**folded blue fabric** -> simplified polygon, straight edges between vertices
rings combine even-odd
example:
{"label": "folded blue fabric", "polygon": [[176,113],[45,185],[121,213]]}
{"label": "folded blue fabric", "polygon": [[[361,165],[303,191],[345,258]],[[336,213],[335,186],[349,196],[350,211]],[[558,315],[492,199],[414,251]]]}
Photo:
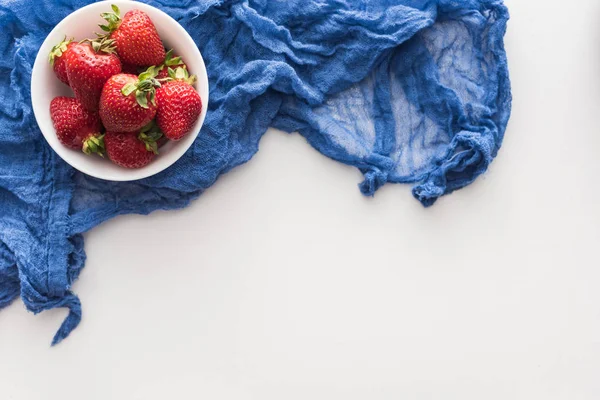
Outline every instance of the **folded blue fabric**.
{"label": "folded blue fabric", "polygon": [[206,61],[211,88],[209,110],[204,127],[192,148],[172,167],[158,175],[138,182],[118,183],[97,180],[73,170],[52,151],[42,137],[32,113],[29,85],[34,57],[47,34],[62,18],[90,1],[80,0],[0,0],[0,309],[20,295],[28,310],[36,312],[63,306],[71,311],[53,340],[54,345],[67,336],[81,321],[81,305],[71,288],[85,262],[82,233],[117,215],[183,207],[213,184],[220,175],[249,160],[258,150],[260,139],[269,126],[302,134],[314,148],[331,158],[360,169],[365,177],[359,189],[369,196],[386,183],[414,183],[413,195],[427,207],[441,196],[463,187],[485,171],[499,150],[510,113],[511,95],[503,38],[509,13],[501,0],[155,0],[147,2],[176,18],[195,40]]}

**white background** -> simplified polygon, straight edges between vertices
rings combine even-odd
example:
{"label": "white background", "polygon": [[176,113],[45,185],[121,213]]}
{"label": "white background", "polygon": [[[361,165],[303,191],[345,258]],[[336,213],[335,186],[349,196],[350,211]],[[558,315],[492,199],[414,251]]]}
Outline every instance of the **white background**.
{"label": "white background", "polygon": [[534,399],[597,400],[600,396],[600,89],[600,1],[507,0],[512,16],[506,41],[513,84],[514,110],[501,154],[484,178],[426,210],[413,199],[407,186],[386,186],[372,199],[362,197],[357,189],[360,173],[317,154],[300,136],[271,131],[264,137],[259,154],[248,164],[225,176],[192,206],[182,211],[117,218],[86,234],[87,265],[75,287],[84,305],[84,320],[70,338],[54,349],[48,344],[66,314],[63,309],[32,316],[19,301],[0,313],[0,400],[161,399],[258,400]]}

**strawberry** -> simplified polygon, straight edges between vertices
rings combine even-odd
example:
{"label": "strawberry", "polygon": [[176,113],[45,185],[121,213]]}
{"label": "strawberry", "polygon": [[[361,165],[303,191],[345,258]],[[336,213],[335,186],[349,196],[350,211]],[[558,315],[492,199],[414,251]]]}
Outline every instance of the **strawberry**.
{"label": "strawberry", "polygon": [[156,114],[157,107],[155,99],[156,89],[160,84],[154,77],[156,74],[154,67],[150,67],[147,71],[139,75],[139,77],[129,74],[120,74],[112,76],[106,83],[101,94],[99,111],[102,122],[108,131],[117,132],[133,132],[139,130],[153,120]]}
{"label": "strawberry", "polygon": [[125,63],[137,66],[152,66],[161,64],[165,59],[165,50],[155,26],[147,14],[140,10],[135,9],[127,12],[121,20],[120,11],[117,6],[112,5],[113,13],[104,13],[100,15],[107,21],[108,25],[100,25],[100,28],[107,33],[101,37],[109,38],[115,41],[117,52],[122,61]]}
{"label": "strawberry", "polygon": [[113,53],[114,49],[110,40],[106,40],[101,42],[87,43],[77,43],[72,46],[66,54],[67,74],[70,85],[74,92],[77,99],[90,111],[97,111],[102,90],[105,82],[112,76],[121,72],[121,64],[119,58]]}
{"label": "strawberry", "polygon": [[169,72],[170,76],[173,80],[163,85],[158,89],[156,94],[158,106],[156,121],[159,127],[167,138],[174,140],[180,140],[192,130],[202,110],[202,102],[200,97],[192,85],[195,80],[195,76],[189,76],[186,68],[179,68],[175,71],[169,68]]}
{"label": "strawberry", "polygon": [[74,44],[71,39],[66,39],[66,35],[65,38],[59,43],[53,47],[49,55],[49,62],[59,80],[69,86],[69,82],[66,67],[66,53],[70,51],[71,48]]}
{"label": "strawberry", "polygon": [[87,111],[77,99],[66,97],[56,97],[51,101],[50,108],[50,113],[57,136],[60,142],[67,147],[74,149],[81,150],[87,154],[97,153],[103,155],[104,145],[100,132],[102,127],[97,113]]}
{"label": "strawberry", "polygon": [[171,68],[175,70],[180,67],[187,68],[185,64],[179,56],[173,56],[173,51],[171,48],[166,54],[165,59],[162,63],[157,69],[159,70],[157,77],[157,79],[164,79],[169,77],[168,73],[168,69]]}
{"label": "strawberry", "polygon": [[159,131],[115,133],[110,131],[106,133],[104,141],[108,158],[116,164],[125,168],[140,168],[149,164],[158,153],[157,148],[157,141],[162,136]]}

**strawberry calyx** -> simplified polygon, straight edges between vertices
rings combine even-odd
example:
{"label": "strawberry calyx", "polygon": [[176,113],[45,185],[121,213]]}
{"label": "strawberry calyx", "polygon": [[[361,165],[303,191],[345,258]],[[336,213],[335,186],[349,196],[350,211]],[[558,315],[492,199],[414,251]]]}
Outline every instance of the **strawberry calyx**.
{"label": "strawberry calyx", "polygon": [[138,139],[142,141],[145,144],[146,150],[158,155],[158,141],[162,138],[163,134],[155,123],[152,121],[143,128],[138,135]]}
{"label": "strawberry calyx", "polygon": [[176,56],[178,57],[173,57],[173,49],[172,49],[168,51],[167,51],[163,65],[168,67],[171,66],[176,66],[184,63],[181,58],[182,57]]}
{"label": "strawberry calyx", "polygon": [[116,47],[115,40],[111,39],[105,35],[95,34],[99,36],[95,39],[85,39],[79,42],[82,43],[89,43],[92,47],[95,52],[98,53],[102,52],[108,54],[112,54],[116,53]]}
{"label": "strawberry calyx", "polygon": [[178,57],[173,57],[173,49],[172,49],[168,51],[167,51],[164,62],[157,67],[157,69],[160,73],[164,68],[167,68],[183,64],[181,57],[177,56]]}
{"label": "strawberry calyx", "polygon": [[74,40],[72,38],[67,40],[66,34],[64,38],[60,43],[54,45],[49,54],[49,62],[51,66],[55,66],[54,65],[56,59],[61,57],[67,50],[68,45]]}
{"label": "strawberry calyx", "polygon": [[156,67],[152,66],[138,76],[138,80],[134,83],[130,83],[126,85],[121,89],[121,93],[125,96],[128,96],[135,92],[136,102],[143,108],[148,109],[148,95],[150,95],[150,100],[153,105],[156,105],[155,96],[156,98],[156,88],[160,88],[161,84],[156,78],[158,72]]}
{"label": "strawberry calyx", "polygon": [[101,13],[101,17],[107,21],[107,25],[98,25],[102,30],[110,34],[116,30],[120,26],[121,22],[120,11],[117,6],[113,4],[111,7],[113,11],[112,13],[108,12],[109,13]]}
{"label": "strawberry calyx", "polygon": [[110,38],[112,32],[114,32],[121,25],[120,10],[116,5],[110,5],[114,13],[102,13],[101,17],[107,21],[108,25],[98,25],[105,33],[94,33],[97,37],[94,39],[85,39],[79,43],[89,42],[96,52],[116,53],[116,41]]}
{"label": "strawberry calyx", "polygon": [[179,67],[174,70],[172,68],[168,68],[168,73],[170,80],[174,80],[181,81],[185,82],[191,85],[196,81],[196,76],[194,75],[189,75],[189,73],[186,66],[182,67]]}
{"label": "strawberry calyx", "polygon": [[82,150],[85,154],[89,155],[93,154],[97,154],[102,157],[104,157],[105,153],[104,134],[93,134],[83,141],[83,145]]}

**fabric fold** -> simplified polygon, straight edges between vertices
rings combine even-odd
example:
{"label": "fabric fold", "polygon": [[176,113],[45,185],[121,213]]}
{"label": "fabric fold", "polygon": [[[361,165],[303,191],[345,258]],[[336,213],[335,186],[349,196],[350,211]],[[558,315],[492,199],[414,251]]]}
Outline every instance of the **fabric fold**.
{"label": "fabric fold", "polygon": [[18,271],[14,257],[5,245],[0,240],[0,310],[9,305],[18,297],[20,288],[19,283]]}
{"label": "fabric fold", "polygon": [[438,198],[466,186],[472,182],[481,174],[486,170],[492,160],[492,150],[491,143],[479,134],[471,132],[462,132],[454,137],[447,157],[443,160],[438,162],[440,165],[430,173],[423,183],[418,185],[413,188],[413,195],[417,199],[426,207],[433,205]]}

